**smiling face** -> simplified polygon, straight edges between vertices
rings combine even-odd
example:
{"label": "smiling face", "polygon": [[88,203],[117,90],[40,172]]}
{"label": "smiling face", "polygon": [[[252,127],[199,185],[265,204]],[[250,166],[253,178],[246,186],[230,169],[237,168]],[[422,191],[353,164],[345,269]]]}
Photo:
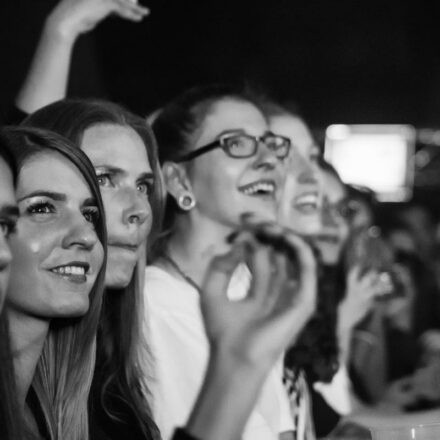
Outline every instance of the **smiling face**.
{"label": "smiling face", "polygon": [[[264,144],[260,143],[256,154],[248,158],[237,158],[229,157],[220,147],[198,157],[189,163],[187,168],[191,189],[197,202],[196,207],[189,213],[194,217],[203,218],[230,228],[236,227],[240,222],[240,215],[246,212],[252,212],[268,219],[274,220],[276,216],[276,203],[277,195],[282,179],[282,161],[275,156]],[[204,119],[198,132],[193,135],[193,151],[214,141],[223,135],[243,133],[253,136],[263,136],[268,130],[264,117],[258,109],[248,102],[225,98],[217,102],[211,107],[210,111]]]}
{"label": "smiling face", "polygon": [[132,277],[135,266],[145,249],[147,237],[152,225],[152,215],[149,198],[154,181],[153,173],[149,161],[146,148],[140,136],[132,128],[111,124],[100,124],[88,128],[84,133],[81,148],[89,158],[94,166],[100,187],[106,215],[106,223],[108,235],[108,254],[106,276],[106,287],[115,288],[123,288],[128,285]]}
{"label": "smiling face", "polygon": [[30,158],[23,164],[18,177],[16,194],[20,213],[20,217],[17,223],[17,232],[10,237],[10,246],[14,257],[11,267],[10,280],[7,299],[7,305],[10,310],[44,319],[81,316],[85,314],[89,307],[89,294],[93,286],[103,261],[103,248],[97,237],[94,224],[98,214],[98,209],[85,180],[77,168],[67,159],[57,153],[40,153]]}
{"label": "smiling face", "polygon": [[318,177],[319,173],[316,163],[319,150],[313,140],[311,133],[301,119],[292,115],[285,114],[270,117],[269,124],[271,132],[290,138],[291,144],[291,150],[289,159],[286,164],[287,172],[283,193],[280,200],[279,220],[281,224],[291,228],[301,234],[310,235],[316,234],[321,228],[321,218],[320,207],[321,203],[320,186]]}
{"label": "smiling face", "polygon": [[349,224],[347,216],[348,210],[348,199],[347,191],[343,184],[331,173],[324,170],[322,175],[324,192],[323,197],[322,220],[322,228],[320,233],[315,242],[321,253],[324,263],[330,265],[337,264],[340,258],[342,250],[348,238],[349,232]]}
{"label": "smiling face", "polygon": [[4,160],[0,158],[0,312],[2,309],[9,277],[10,265],[12,258],[9,246],[9,240],[11,235],[14,231],[18,216],[18,210],[16,204],[13,183],[13,179],[11,171]]}

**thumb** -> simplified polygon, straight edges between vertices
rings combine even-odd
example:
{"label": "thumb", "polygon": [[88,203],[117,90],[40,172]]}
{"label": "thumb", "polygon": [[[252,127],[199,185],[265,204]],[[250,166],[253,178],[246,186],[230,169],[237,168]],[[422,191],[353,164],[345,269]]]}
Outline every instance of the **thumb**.
{"label": "thumb", "polygon": [[213,257],[210,263],[202,285],[203,297],[214,299],[226,299],[226,291],[236,267],[244,260],[244,246],[241,242],[233,245],[232,249],[227,253]]}

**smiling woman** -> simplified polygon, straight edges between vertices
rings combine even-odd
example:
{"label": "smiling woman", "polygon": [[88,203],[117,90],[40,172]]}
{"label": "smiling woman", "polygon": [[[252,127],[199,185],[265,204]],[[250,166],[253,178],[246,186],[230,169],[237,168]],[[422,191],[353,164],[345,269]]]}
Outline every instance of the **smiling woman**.
{"label": "smiling woman", "polygon": [[15,152],[18,166],[16,194],[19,203],[20,217],[17,223],[17,233],[10,237],[10,246],[14,257],[11,267],[10,279],[5,307],[9,321],[17,382],[19,406],[24,418],[26,430],[35,435],[51,439],[60,438],[76,440],[88,438],[87,400],[94,360],[95,335],[102,301],[106,240],[104,211],[92,167],[86,156],[61,137],[43,130],[18,128],[5,131],[9,143]]}
{"label": "smiling woman", "polygon": [[[207,86],[190,90],[174,100],[160,112],[153,124],[153,131],[157,137],[161,162],[168,194],[166,214],[166,234],[154,263],[147,268],[145,293],[149,306],[147,312],[149,320],[156,379],[153,390],[155,416],[164,438],[169,439],[175,427],[183,424],[187,418],[199,391],[208,360],[208,341],[200,313],[200,295],[205,295],[201,288],[212,256],[230,251],[231,247],[230,234],[242,225],[243,215],[251,213],[269,224],[277,219],[277,201],[284,174],[284,160],[289,153],[290,141],[277,133],[270,133],[264,116],[249,96],[228,86]],[[289,412],[287,396],[281,382],[282,367],[280,362],[271,371],[247,424],[242,438],[256,440],[276,439],[282,433],[290,436],[295,426]],[[230,298],[242,299],[247,295],[251,275],[247,267],[241,264],[235,273],[227,292]],[[235,426],[232,422],[222,430],[225,438],[241,437],[240,431],[233,433],[227,431]],[[298,327],[304,323],[299,318]],[[305,322],[309,315],[304,313]]]}

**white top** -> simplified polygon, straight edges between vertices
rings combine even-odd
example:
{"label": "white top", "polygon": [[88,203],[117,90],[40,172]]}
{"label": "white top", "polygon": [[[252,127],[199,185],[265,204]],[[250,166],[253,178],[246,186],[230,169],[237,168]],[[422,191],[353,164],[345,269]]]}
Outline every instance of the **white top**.
{"label": "white top", "polygon": [[[155,420],[164,440],[170,439],[175,428],[185,425],[202,384],[208,359],[209,348],[199,304],[199,292],[186,281],[176,278],[157,266],[150,266],[146,268],[145,285],[145,299],[149,335],[154,365],[154,376],[150,382],[153,399],[152,406]],[[260,396],[248,421],[242,439],[247,440],[276,440],[281,432],[294,430],[293,422],[289,409],[289,401],[282,383],[282,365],[280,360],[274,367],[263,386]],[[244,296],[235,289],[247,290],[249,278],[244,277],[242,269],[238,277],[243,281],[239,283],[236,276],[229,286],[228,297],[236,299]]]}

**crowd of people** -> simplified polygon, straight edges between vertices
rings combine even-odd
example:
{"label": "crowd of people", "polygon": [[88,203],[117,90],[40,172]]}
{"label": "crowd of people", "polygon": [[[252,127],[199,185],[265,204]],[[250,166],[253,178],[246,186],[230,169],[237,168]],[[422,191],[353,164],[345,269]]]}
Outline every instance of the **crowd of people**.
{"label": "crowd of people", "polygon": [[331,164],[325,161],[308,125],[292,104],[231,84],[206,84],[186,90],[150,115],[136,115],[117,103],[93,99],[73,99],[66,96],[72,50],[78,37],[112,14],[131,21],[141,21],[150,11],[131,0],[61,0],[47,18],[28,74],[0,130],[0,439],[100,440],[126,439],[266,440],[369,439],[371,427],[440,421],[440,255],[433,218],[423,206],[400,206],[384,218],[372,190],[346,185]]}

